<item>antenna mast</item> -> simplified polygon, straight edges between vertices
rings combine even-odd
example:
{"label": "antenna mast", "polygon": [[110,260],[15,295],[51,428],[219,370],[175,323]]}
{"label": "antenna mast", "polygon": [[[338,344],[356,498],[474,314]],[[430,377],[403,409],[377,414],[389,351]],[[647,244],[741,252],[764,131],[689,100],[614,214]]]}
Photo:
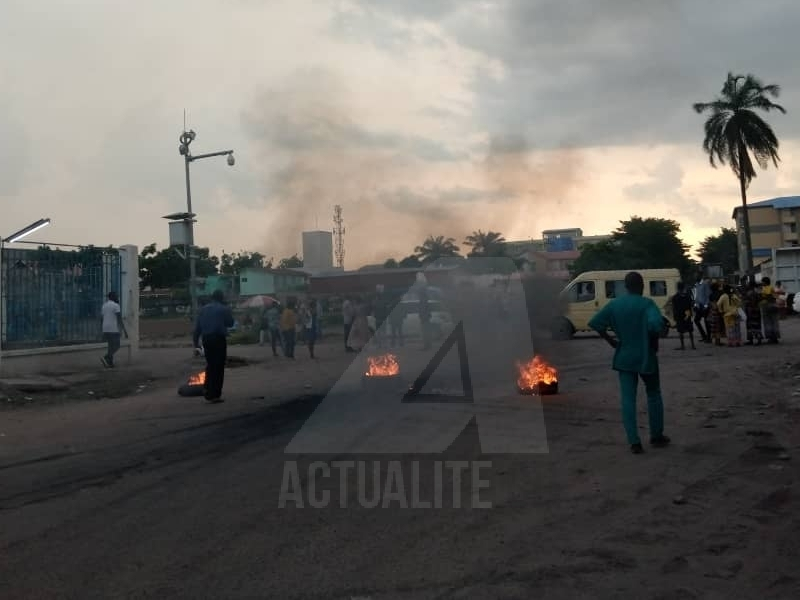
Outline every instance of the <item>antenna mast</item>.
{"label": "antenna mast", "polygon": [[345,230],[343,225],[342,212],[342,208],[339,204],[334,207],[334,223],[335,257],[337,267],[343,269],[345,252],[344,247],[344,236]]}

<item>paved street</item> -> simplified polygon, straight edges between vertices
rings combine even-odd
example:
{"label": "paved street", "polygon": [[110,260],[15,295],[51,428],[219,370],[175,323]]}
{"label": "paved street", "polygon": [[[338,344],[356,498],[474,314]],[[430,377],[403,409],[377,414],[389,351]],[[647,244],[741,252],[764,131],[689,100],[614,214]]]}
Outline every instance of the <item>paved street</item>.
{"label": "paved street", "polygon": [[[310,362],[300,347],[297,361],[262,356],[259,363],[227,371],[226,403],[213,406],[174,394],[176,386],[161,379],[133,396],[103,401],[78,401],[3,411],[0,420],[0,598],[367,598],[378,599],[491,598],[793,598],[800,592],[796,567],[800,554],[797,479],[800,442],[795,388],[800,388],[800,364],[796,364],[800,321],[784,325],[786,343],[778,347],[674,351],[675,340],[665,340],[661,354],[668,429],[675,446],[634,456],[627,452],[617,405],[616,380],[609,368],[611,350],[597,338],[563,341],[546,348],[547,357],[560,371],[560,394],[543,398],[547,454],[482,455],[477,424],[473,420],[442,455],[295,456],[283,451],[352,358],[331,342],[320,347],[320,361]],[[377,460],[382,492],[394,459],[402,471],[401,496],[366,509],[355,470],[341,481],[333,463],[347,460],[362,461],[370,472]],[[488,461],[480,476],[487,486],[476,491],[470,470],[454,485],[450,468],[437,480],[436,461]],[[304,506],[280,508],[282,483],[296,464]],[[521,413],[536,400],[515,394],[510,376],[507,389],[494,390],[499,402],[519,404]],[[312,492],[308,466],[316,460],[335,468]],[[422,501],[442,496],[442,508],[402,508],[403,500],[413,505],[411,486]],[[329,490],[328,504],[316,509],[311,504]],[[645,441],[647,423],[642,401],[641,424]],[[397,424],[424,429],[423,421]]]}

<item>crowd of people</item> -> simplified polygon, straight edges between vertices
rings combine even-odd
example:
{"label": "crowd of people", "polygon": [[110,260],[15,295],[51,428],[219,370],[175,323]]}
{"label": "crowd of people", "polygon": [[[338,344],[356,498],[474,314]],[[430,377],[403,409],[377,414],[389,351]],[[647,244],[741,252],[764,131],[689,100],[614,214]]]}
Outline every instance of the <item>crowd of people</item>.
{"label": "crowd of people", "polygon": [[672,300],[672,311],[680,341],[679,349],[685,349],[684,336],[688,335],[692,349],[696,349],[694,335],[695,327],[702,342],[722,346],[724,338],[728,347],[739,347],[743,345],[760,345],[764,343],[777,344],[780,339],[780,321],[787,313],[786,293],[780,281],[772,285],[770,278],[764,277],[759,281],[747,277],[736,286],[723,282],[713,281],[707,277],[700,277],[691,289],[681,282],[677,293]]}

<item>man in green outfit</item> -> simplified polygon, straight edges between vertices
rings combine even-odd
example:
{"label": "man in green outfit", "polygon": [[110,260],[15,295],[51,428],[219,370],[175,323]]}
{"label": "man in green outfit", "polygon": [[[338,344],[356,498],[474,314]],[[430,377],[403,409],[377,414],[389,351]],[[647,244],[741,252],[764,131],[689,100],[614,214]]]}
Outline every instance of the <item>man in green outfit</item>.
{"label": "man in green outfit", "polygon": [[[661,393],[657,353],[659,336],[664,326],[661,312],[651,299],[643,297],[644,282],[640,272],[629,272],[625,278],[625,286],[628,293],[612,300],[591,319],[589,326],[600,334],[615,350],[612,368],[618,372],[621,397],[622,418],[631,452],[638,454],[643,452],[637,424],[636,400],[639,377],[644,381],[647,396],[651,446],[664,448],[671,440],[663,434],[663,402]],[[609,336],[609,330],[613,330],[618,339]]]}

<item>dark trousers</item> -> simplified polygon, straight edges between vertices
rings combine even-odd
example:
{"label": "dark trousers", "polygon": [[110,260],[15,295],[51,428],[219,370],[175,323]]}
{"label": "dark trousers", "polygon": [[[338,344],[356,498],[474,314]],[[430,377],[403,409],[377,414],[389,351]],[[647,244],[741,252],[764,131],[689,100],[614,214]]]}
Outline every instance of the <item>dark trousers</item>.
{"label": "dark trousers", "polygon": [[277,349],[279,346],[283,349],[283,345],[281,337],[281,333],[279,328],[271,328],[269,331],[272,351],[273,355],[277,356]]}
{"label": "dark trousers", "polygon": [[402,346],[404,342],[403,338],[402,323],[390,323],[391,333],[391,346],[395,346],[399,341],[399,345]]}
{"label": "dark trousers", "polygon": [[282,331],[283,342],[284,348],[284,353],[286,357],[290,358],[294,358],[294,354],[296,341],[296,333],[294,329]]}
{"label": "dark trousers", "polygon": [[202,341],[207,365],[205,373],[205,397],[209,399],[221,398],[224,379],[224,375],[227,356],[227,340],[225,335],[204,335]]}
{"label": "dark trousers", "polygon": [[103,333],[103,337],[107,344],[107,353],[104,358],[110,366],[114,366],[114,355],[119,350],[121,343],[120,339],[121,339],[120,333]]}
{"label": "dark trousers", "polygon": [[349,345],[348,342],[350,334],[352,327],[352,323],[345,323],[344,326],[344,343],[345,349],[349,349]]}
{"label": "dark trousers", "polygon": [[698,329],[704,341],[710,339],[710,331],[708,317],[708,309],[695,305],[695,313],[694,322]]}

